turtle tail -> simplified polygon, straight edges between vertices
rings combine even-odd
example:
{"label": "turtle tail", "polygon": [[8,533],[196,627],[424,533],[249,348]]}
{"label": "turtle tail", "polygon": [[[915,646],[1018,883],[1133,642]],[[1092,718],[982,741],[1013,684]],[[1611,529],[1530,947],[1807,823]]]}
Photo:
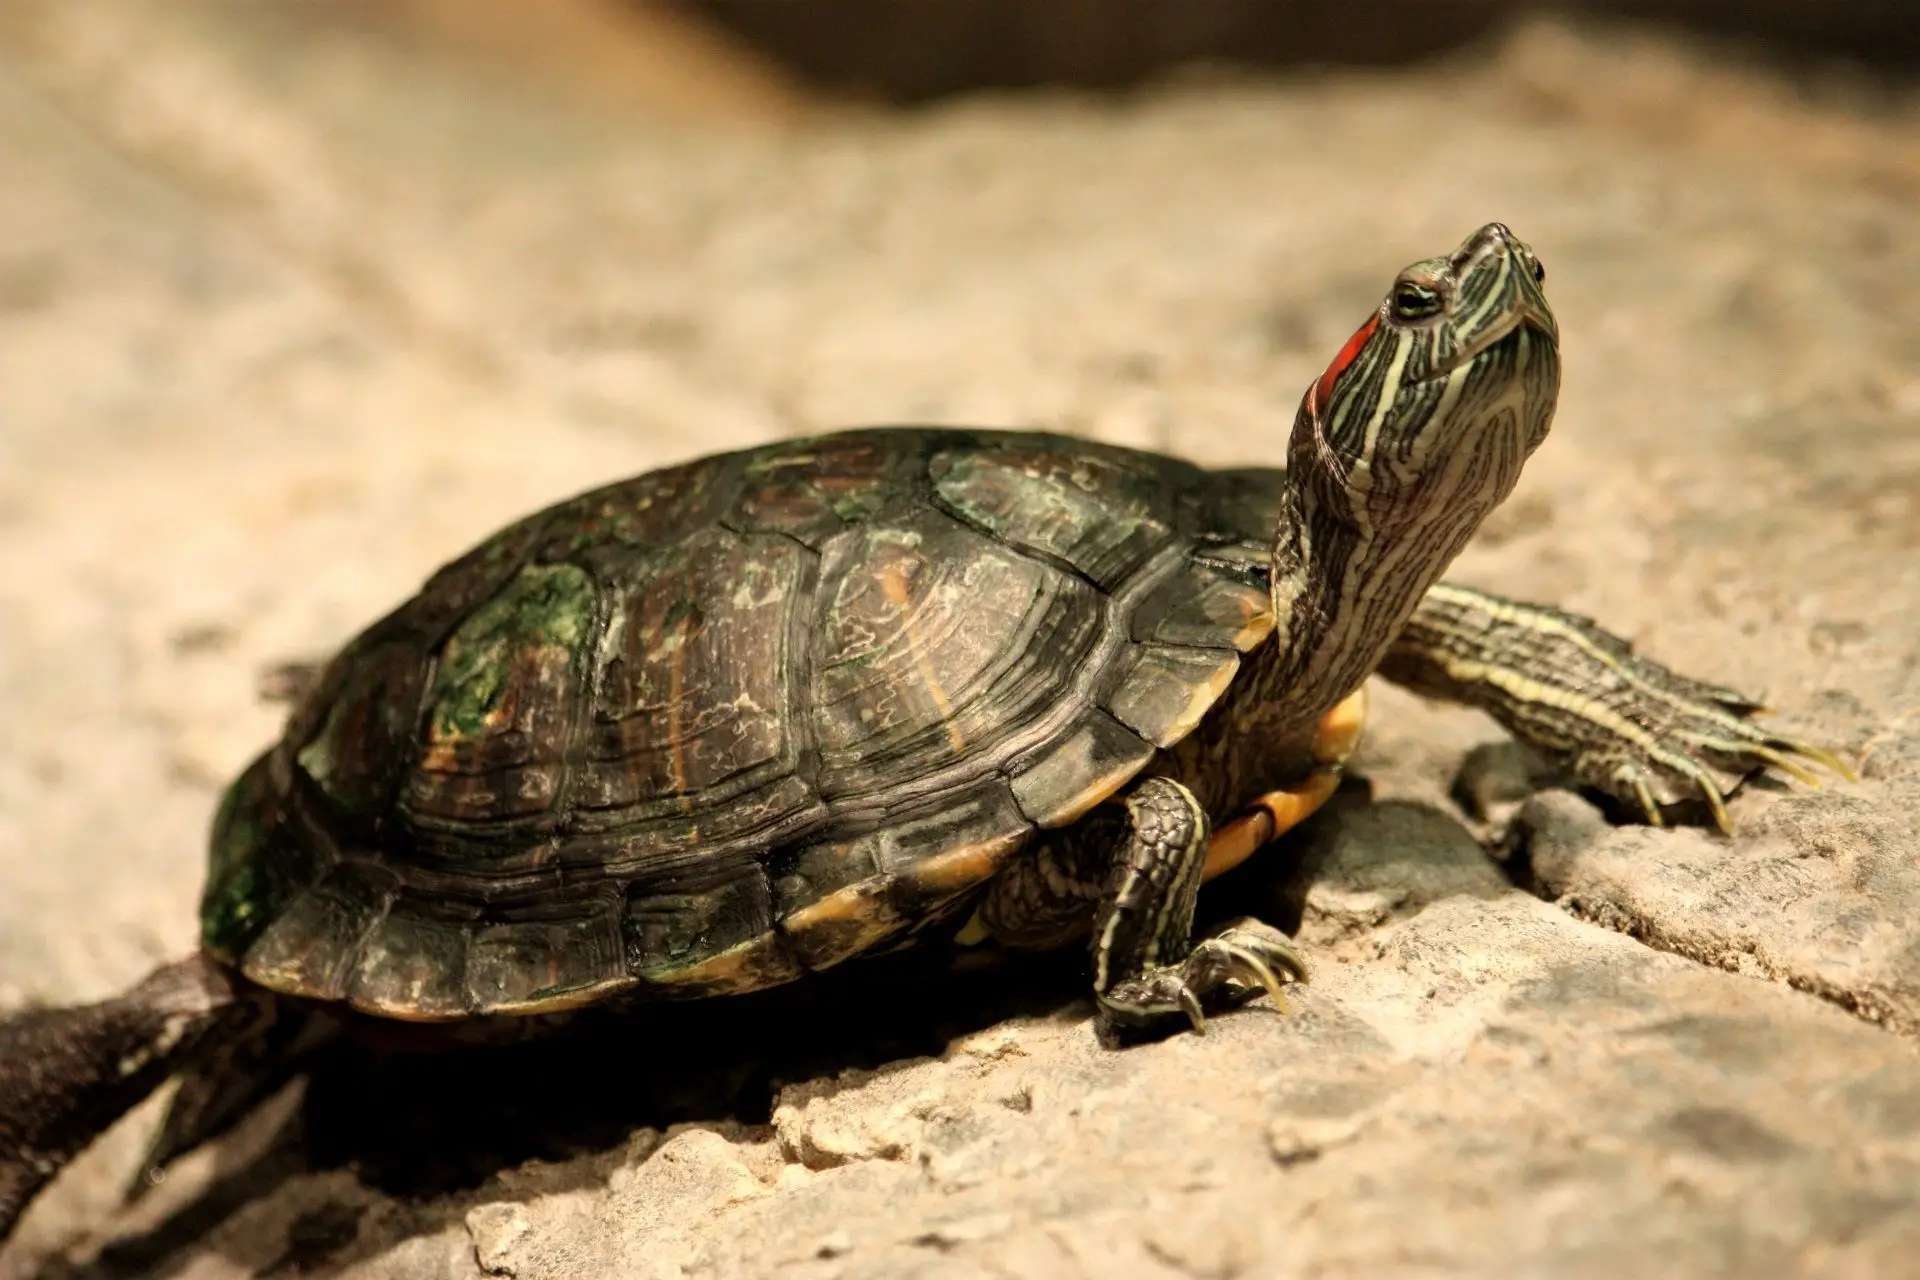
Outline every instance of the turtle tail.
{"label": "turtle tail", "polygon": [[0,1022],[0,1241],[5,1241],[25,1206],[47,1181],[103,1131],[173,1075],[252,1037],[272,1016],[272,1000],[264,993],[237,983],[215,963],[198,955],[160,968],[124,994],[87,1006],[29,1010]]}

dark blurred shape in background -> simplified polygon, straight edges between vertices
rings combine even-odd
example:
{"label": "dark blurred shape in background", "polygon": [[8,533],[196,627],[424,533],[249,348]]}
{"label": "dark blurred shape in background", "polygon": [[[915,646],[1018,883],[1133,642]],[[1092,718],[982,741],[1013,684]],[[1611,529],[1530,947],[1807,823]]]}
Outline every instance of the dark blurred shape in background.
{"label": "dark blurred shape in background", "polygon": [[981,87],[1021,87],[1050,84],[1105,88],[1125,86],[1172,65],[1200,60],[1266,65],[1404,63],[1470,40],[1521,8],[1525,0],[683,0],[818,81],[908,103]]}
{"label": "dark blurred shape in background", "polygon": [[1172,65],[1199,60],[1270,66],[1399,64],[1460,45],[1523,13],[1551,11],[1672,23],[1739,39],[1792,58],[1841,57],[1909,68],[1920,61],[1920,0],[674,0],[707,15],[812,80],[904,103],[978,88],[1055,84],[1102,88],[1124,86]]}
{"label": "dark blurred shape in background", "polygon": [[1913,0],[1562,0],[1542,7],[1598,15],[1676,23],[1744,39],[1788,57],[1843,57],[1908,70],[1920,65],[1920,5]]}

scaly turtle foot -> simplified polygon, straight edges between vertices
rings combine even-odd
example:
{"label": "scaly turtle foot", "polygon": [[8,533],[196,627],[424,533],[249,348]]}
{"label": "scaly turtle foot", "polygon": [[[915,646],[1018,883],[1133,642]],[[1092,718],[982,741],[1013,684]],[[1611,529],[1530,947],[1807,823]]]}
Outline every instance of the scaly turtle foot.
{"label": "scaly turtle foot", "polygon": [[1816,765],[1852,782],[1857,774],[1840,756],[1825,747],[1766,729],[1752,719],[1765,708],[1736,690],[1687,677],[1634,652],[1631,645],[1581,615],[1442,582],[1430,590],[1382,665],[1381,673],[1415,691],[1486,709],[1526,745],[1576,784],[1597,790],[1640,812],[1654,826],[1664,825],[1667,806],[1702,802],[1721,832],[1732,833],[1726,797],[1752,774],[1770,766],[1817,787]]}
{"label": "scaly turtle foot", "polygon": [[1668,806],[1703,803],[1722,834],[1732,835],[1734,826],[1725,800],[1748,778],[1770,766],[1816,789],[1822,780],[1811,766],[1818,766],[1852,783],[1858,775],[1836,752],[1802,739],[1772,731],[1753,719],[1767,710],[1757,701],[1726,687],[1691,679],[1636,654],[1611,654],[1613,680],[1583,697],[1568,698],[1565,707],[1577,726],[1565,748],[1543,753],[1570,778],[1640,812],[1651,826],[1665,826]]}
{"label": "scaly turtle foot", "polygon": [[1775,768],[1817,789],[1822,779],[1809,765],[1819,766],[1852,783],[1859,775],[1836,752],[1801,739],[1772,732],[1748,718],[1762,709],[1741,699],[1742,710],[1730,710],[1728,702],[1700,703],[1671,718],[1673,723],[1649,745],[1625,741],[1580,753],[1566,766],[1573,777],[1623,802],[1635,806],[1652,826],[1664,826],[1664,806],[1692,800],[1705,802],[1720,832],[1731,835],[1734,827],[1725,800],[1744,780],[1765,767]]}
{"label": "scaly turtle foot", "polygon": [[1282,1013],[1287,1009],[1282,990],[1283,984],[1307,982],[1310,973],[1305,961],[1282,933],[1259,921],[1248,918],[1235,921],[1197,944],[1181,962],[1149,969],[1135,979],[1115,984],[1098,996],[1102,1011],[1122,1024],[1143,1024],[1170,1015],[1185,1014],[1196,1032],[1205,1033],[1207,1008],[1265,990]]}

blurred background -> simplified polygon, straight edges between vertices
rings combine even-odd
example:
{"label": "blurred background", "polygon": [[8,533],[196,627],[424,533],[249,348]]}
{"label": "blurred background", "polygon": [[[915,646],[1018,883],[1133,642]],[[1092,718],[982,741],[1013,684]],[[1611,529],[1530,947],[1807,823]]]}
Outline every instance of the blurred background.
{"label": "blurred background", "polygon": [[1721,35],[1797,59],[1830,55],[1909,66],[1920,48],[1920,20],[1903,0],[1354,0],[1043,0],[823,0],[687,0],[685,9],[708,15],[755,47],[818,83],[869,91],[892,101],[913,101],[988,86],[1079,85],[1121,87],[1180,63],[1207,58],[1257,66],[1404,65],[1500,32],[1519,20],[1541,14],[1642,21]]}
{"label": "blurred background", "polygon": [[1700,33],[1803,69],[1829,59],[1906,70],[1920,57],[1920,18],[1905,0],[1180,0],[617,0],[252,0],[221,5],[230,20],[257,20],[261,10],[284,10],[292,20],[407,31],[409,38],[453,49],[483,51],[573,82],[613,87],[632,97],[752,95],[748,81],[791,82],[882,102],[912,103],[984,88],[1064,86],[1124,88],[1194,61],[1264,68],[1409,65],[1475,42],[1497,40],[1517,24],[1543,17],[1633,24],[1674,33]]}

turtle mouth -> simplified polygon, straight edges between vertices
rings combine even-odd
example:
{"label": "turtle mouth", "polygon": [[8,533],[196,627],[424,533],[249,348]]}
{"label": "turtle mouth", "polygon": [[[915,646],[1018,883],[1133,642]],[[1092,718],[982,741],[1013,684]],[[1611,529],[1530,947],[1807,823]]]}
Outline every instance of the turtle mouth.
{"label": "turtle mouth", "polygon": [[1528,327],[1551,342],[1555,336],[1555,329],[1551,321],[1528,302],[1523,301],[1418,381],[1432,381],[1445,378]]}

